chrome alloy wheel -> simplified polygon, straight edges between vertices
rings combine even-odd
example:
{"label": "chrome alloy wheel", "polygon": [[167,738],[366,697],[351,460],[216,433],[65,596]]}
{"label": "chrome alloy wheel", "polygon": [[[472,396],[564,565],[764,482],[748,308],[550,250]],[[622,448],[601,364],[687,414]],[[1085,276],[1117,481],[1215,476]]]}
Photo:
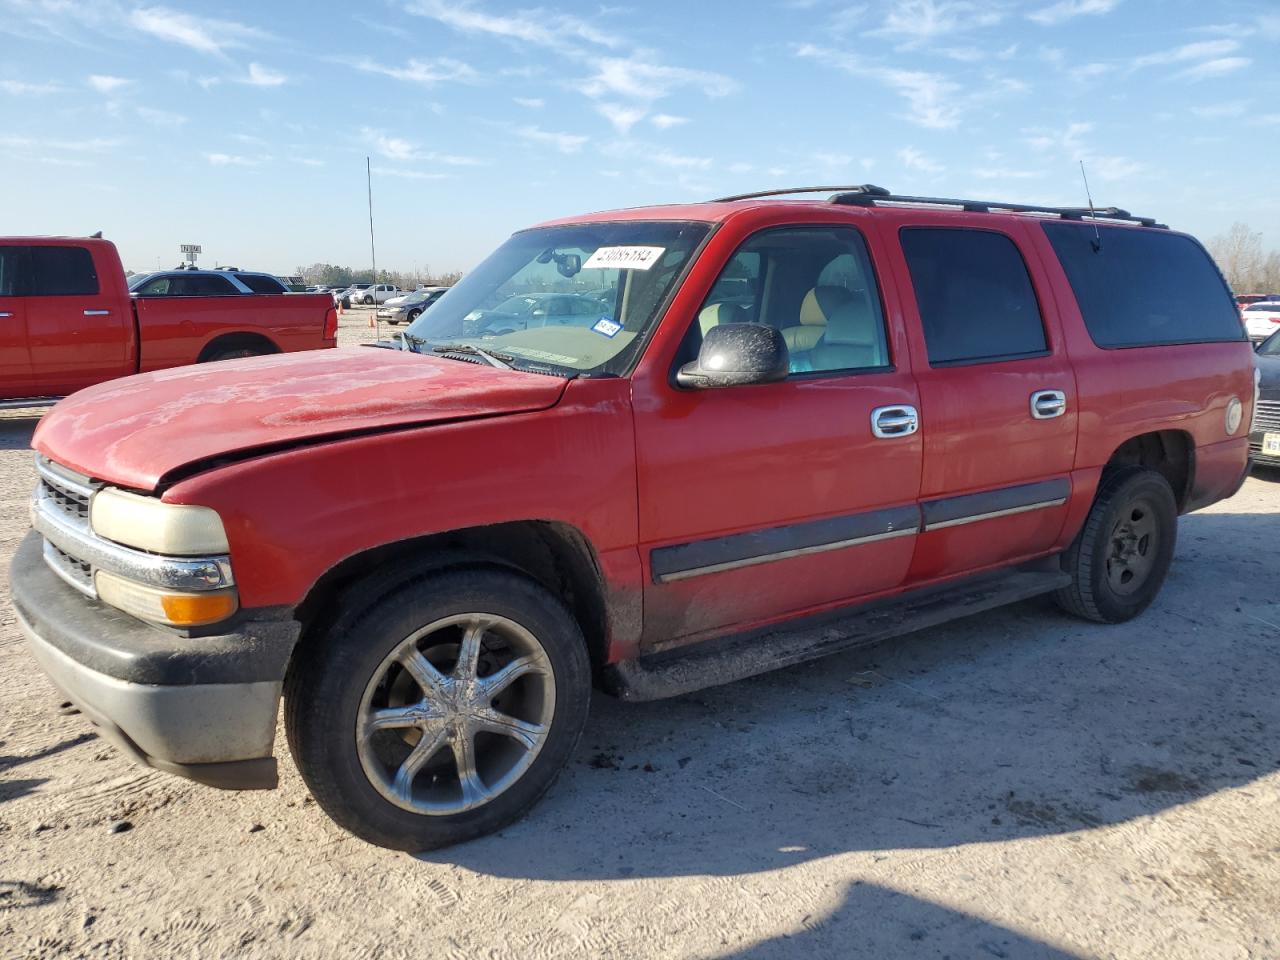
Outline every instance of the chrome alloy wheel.
{"label": "chrome alloy wheel", "polygon": [[545,650],[532,633],[512,620],[496,615],[472,612],[435,621],[402,640],[381,663],[363,691],[355,733],[359,759],[369,781],[385,799],[410,812],[438,816],[457,814],[483,806],[514,784],[532,765],[549,734],[555,708],[555,678]]}

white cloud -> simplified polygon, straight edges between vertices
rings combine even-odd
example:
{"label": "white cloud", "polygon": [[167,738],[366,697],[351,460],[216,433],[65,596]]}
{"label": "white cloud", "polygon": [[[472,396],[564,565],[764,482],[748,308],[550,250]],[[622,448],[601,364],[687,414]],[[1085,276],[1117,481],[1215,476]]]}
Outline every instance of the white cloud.
{"label": "white cloud", "polygon": [[173,127],[180,126],[188,122],[188,118],[183,115],[155,108],[143,106],[137,106],[135,111],[139,118],[156,125]]}
{"label": "white cloud", "polygon": [[536,143],[554,146],[559,151],[566,154],[577,153],[588,140],[587,136],[559,132],[547,131],[536,125],[525,125],[513,128],[511,132],[521,138]]}
{"label": "white cloud", "polygon": [[316,158],[304,157],[294,157],[295,162],[311,167],[321,167],[326,165],[324,161]]}
{"label": "white cloud", "polygon": [[163,40],[185,46],[203,53],[222,56],[227,49],[242,47],[255,40],[263,39],[266,35],[260,30],[237,22],[196,16],[162,7],[146,7],[133,10],[128,17],[128,23],[135,29]]}
{"label": "white cloud", "polygon": [[407,82],[429,87],[444,82],[472,82],[478,78],[477,71],[468,64],[451,58],[434,58],[423,60],[410,57],[402,67],[392,66],[366,57],[357,60],[343,61],[356,69],[366,72],[384,75]]}
{"label": "white cloud", "polygon": [[1082,161],[1087,165],[1088,175],[1106,181],[1123,180],[1141,172],[1146,168],[1143,164],[1123,156],[1099,154],[1085,140],[1095,130],[1092,123],[1074,122],[1060,130],[1041,128],[1031,128],[1023,131],[1027,143],[1036,151],[1072,164]]}
{"label": "white cloud", "polygon": [[484,161],[471,157],[440,153],[422,150],[419,145],[403,138],[390,135],[383,131],[363,126],[361,130],[361,137],[374,152],[385,159],[398,162],[421,161],[431,162],[454,166],[482,166]]}
{"label": "white cloud", "polygon": [[581,43],[609,48],[619,46],[621,42],[618,37],[574,16],[554,13],[545,9],[518,11],[505,15],[486,13],[468,0],[415,0],[405,7],[409,13],[434,19],[466,34],[490,36],[564,51],[573,50]]}
{"label": "white cloud", "polygon": [[712,163],[711,158],[681,155],[667,150],[660,150],[655,152],[649,152],[645,154],[645,159],[656,164],[675,169],[700,169],[704,170],[710,168]]}
{"label": "white cloud", "polygon": [[998,7],[974,3],[967,0],[894,0],[886,14],[883,25],[871,34],[901,38],[910,46],[974,28],[991,26],[1003,19],[1004,14]]}
{"label": "white cloud", "polygon": [[87,78],[88,85],[99,93],[110,94],[132,83],[131,79],[107,75],[92,75]]}
{"label": "white cloud", "polygon": [[1192,114],[1202,119],[1214,119],[1235,118],[1243,116],[1246,112],[1249,105],[1247,101],[1230,101],[1219,103],[1189,108]]}
{"label": "white cloud", "polygon": [[63,140],[36,138],[19,135],[0,135],[0,148],[27,150],[46,150],[75,153],[106,153],[120,145],[123,141],[113,138],[92,138],[72,140]]}
{"label": "white cloud", "polygon": [[662,113],[651,116],[648,121],[660,129],[669,129],[689,122],[689,118],[685,117]]}
{"label": "white cloud", "polygon": [[249,167],[258,166],[263,162],[263,158],[251,158],[239,155],[231,155],[224,153],[206,153],[206,159],[212,166],[234,166]]}
{"label": "white cloud", "polygon": [[448,179],[451,175],[446,173],[402,168],[372,167],[372,173],[377,174],[415,180],[439,180]]}
{"label": "white cloud", "polygon": [[728,76],[713,72],[666,65],[655,62],[640,53],[627,57],[606,57],[595,61],[596,73],[584,81],[582,92],[591,97],[617,96],[644,103],[649,103],[668,96],[677,89],[691,87],[711,98],[726,96],[738,87]]}
{"label": "white cloud", "polygon": [[36,96],[59,92],[63,89],[59,85],[52,83],[32,83],[10,80],[0,80],[0,91],[15,96]]}
{"label": "white cloud", "polygon": [[1080,16],[1091,15],[1097,16],[1108,14],[1119,5],[1120,0],[1060,0],[1060,1],[1027,14],[1027,18],[1043,26],[1051,26]]}
{"label": "white cloud", "polygon": [[905,99],[909,109],[906,119],[920,126],[931,129],[951,129],[957,127],[968,105],[963,102],[961,86],[940,74],[921,71],[892,68],[864,62],[853,55],[804,43],[795,49],[796,55],[855,76],[873,79],[883,84]]}
{"label": "white cloud", "polygon": [[257,63],[250,63],[246,76],[240,82],[259,87],[276,87],[284,84],[289,80],[284,74],[273,71]]}
{"label": "white cloud", "polygon": [[1243,57],[1228,57],[1205,61],[1178,73],[1176,77],[1195,81],[1217,77],[1232,73],[1249,66],[1252,62],[1251,58]]}
{"label": "white cloud", "polygon": [[513,100],[516,104],[531,109],[542,109],[545,105],[545,101],[540,98],[515,97]]}
{"label": "white cloud", "polygon": [[1199,41],[1162,51],[1137,57],[1131,64],[1134,69],[1157,65],[1171,64],[1224,56],[1237,50],[1240,45],[1238,41],[1230,39]]}
{"label": "white cloud", "polygon": [[897,156],[902,165],[908,169],[929,174],[938,174],[943,172],[945,168],[940,164],[925,155],[914,147],[906,147],[897,151]]}
{"label": "white cloud", "polygon": [[743,174],[751,172],[754,168],[751,164],[743,162],[735,162],[729,166],[728,171],[733,174]]}
{"label": "white cloud", "polygon": [[1044,176],[1044,171],[1017,169],[1006,167],[990,167],[988,168],[979,168],[972,171],[974,176],[984,180],[1020,180],[1040,178]]}
{"label": "white cloud", "polygon": [[597,105],[597,112],[606,117],[619,133],[626,135],[634,125],[646,116],[647,109],[639,107],[630,107],[615,103],[601,103]]}

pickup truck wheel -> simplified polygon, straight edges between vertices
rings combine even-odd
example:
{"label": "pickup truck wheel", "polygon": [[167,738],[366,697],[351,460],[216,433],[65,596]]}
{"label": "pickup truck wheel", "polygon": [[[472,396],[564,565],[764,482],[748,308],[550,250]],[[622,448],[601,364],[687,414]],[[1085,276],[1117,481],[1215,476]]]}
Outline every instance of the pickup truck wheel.
{"label": "pickup truck wheel", "polygon": [[1054,594],[1062,608],[1085,619],[1108,623],[1123,622],[1139,615],[1155,600],[1171,564],[1176,542],[1177,506],[1171,487],[1163,475],[1151,469],[1133,466],[1105,475],[1083,529],[1064,557],[1064,569],[1073,576],[1073,583]]}
{"label": "pickup truck wheel", "polygon": [[387,848],[416,851],[451,845],[499,830],[524,814],[544,794],[573,752],[586,720],[591,691],[589,662],[580,628],[558,600],[534,583],[515,574],[490,570],[467,570],[425,575],[391,590],[372,588],[349,597],[346,611],[318,641],[303,648],[285,683],[286,727],[292,754],[315,799],[334,821],[360,838]]}

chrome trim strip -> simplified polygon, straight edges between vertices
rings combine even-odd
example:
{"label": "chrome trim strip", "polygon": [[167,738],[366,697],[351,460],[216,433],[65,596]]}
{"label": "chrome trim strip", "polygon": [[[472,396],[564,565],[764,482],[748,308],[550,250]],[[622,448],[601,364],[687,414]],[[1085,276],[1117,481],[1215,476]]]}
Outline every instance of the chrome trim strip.
{"label": "chrome trim strip", "polygon": [[926,523],[924,528],[925,532],[952,527],[960,526],[991,519],[1042,509],[1063,505],[1067,502],[1067,497],[1018,506],[1001,510],[951,519],[932,523]]}
{"label": "chrome trim strip", "polygon": [[223,556],[178,559],[134,550],[94,535],[87,525],[69,521],[63,513],[48,505],[48,498],[37,496],[32,513],[32,526],[55,546],[76,559],[89,564],[94,570],[101,569],[140,583],[161,588],[197,592],[223,589],[235,585],[229,557]]}
{"label": "chrome trim strip", "polygon": [[46,539],[42,546],[42,552],[46,564],[54,574],[79,592],[93,599],[97,598],[96,589],[91,585],[78,580],[68,573],[56,556],[51,555],[57,549],[51,541]]}
{"label": "chrome trim strip", "polygon": [[916,535],[921,531],[916,527],[777,552],[672,572],[654,577],[657,583],[667,583],[707,574],[742,568],[768,562],[830,551],[843,548],[901,537]]}
{"label": "chrome trim strip", "polygon": [[37,471],[42,478],[51,485],[73,493],[87,500],[91,498],[97,492],[96,488],[90,485],[84,480],[57,466],[41,455],[37,454],[35,458],[35,463]]}

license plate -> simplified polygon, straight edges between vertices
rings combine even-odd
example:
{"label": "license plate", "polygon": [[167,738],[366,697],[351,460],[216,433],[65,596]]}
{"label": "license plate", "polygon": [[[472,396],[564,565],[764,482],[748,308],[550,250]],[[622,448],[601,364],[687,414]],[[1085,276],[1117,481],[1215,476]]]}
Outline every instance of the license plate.
{"label": "license plate", "polygon": [[1264,455],[1276,456],[1280,457],[1280,433],[1265,433],[1263,438],[1262,451]]}

